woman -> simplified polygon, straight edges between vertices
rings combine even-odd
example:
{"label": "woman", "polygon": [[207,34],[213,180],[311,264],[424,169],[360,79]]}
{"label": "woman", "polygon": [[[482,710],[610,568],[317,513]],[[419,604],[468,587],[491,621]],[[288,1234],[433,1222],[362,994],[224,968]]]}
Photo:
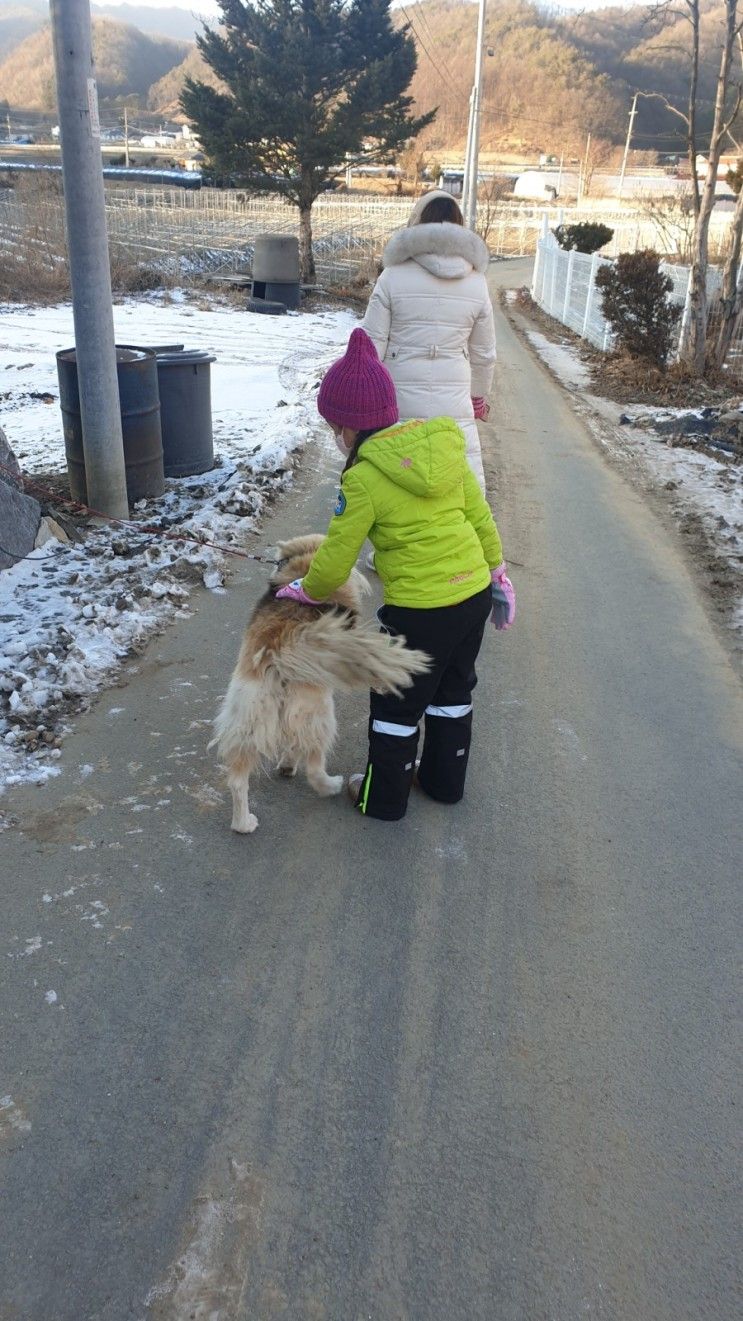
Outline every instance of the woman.
{"label": "woman", "polygon": [[466,436],[467,458],[483,490],[485,486],[482,458],[475,417],[487,417],[487,397],[491,385],[496,354],[493,314],[485,276],[489,260],[488,248],[480,237],[464,227],[460,208],[448,193],[434,189],[417,200],[406,228],[395,233],[384,248],[382,274],[378,278],[362,323],[395,383],[401,420],[452,416]]}

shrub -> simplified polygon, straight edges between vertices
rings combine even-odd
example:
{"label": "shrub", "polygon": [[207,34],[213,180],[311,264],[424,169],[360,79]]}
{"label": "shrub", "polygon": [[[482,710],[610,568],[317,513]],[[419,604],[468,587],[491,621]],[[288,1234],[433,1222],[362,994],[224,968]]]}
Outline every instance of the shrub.
{"label": "shrub", "polygon": [[586,221],[573,224],[562,224],[557,227],[554,232],[555,237],[562,248],[567,251],[574,250],[587,254],[591,254],[597,251],[610,241],[614,233],[613,229],[599,222]]}
{"label": "shrub", "polygon": [[671,303],[668,296],[673,287],[672,280],[660,270],[660,256],[651,250],[619,254],[615,262],[601,266],[596,274],[596,285],[602,292],[602,312],[611,326],[619,347],[631,356],[643,359],[664,369],[673,343],[674,329],[681,314],[681,308]]}

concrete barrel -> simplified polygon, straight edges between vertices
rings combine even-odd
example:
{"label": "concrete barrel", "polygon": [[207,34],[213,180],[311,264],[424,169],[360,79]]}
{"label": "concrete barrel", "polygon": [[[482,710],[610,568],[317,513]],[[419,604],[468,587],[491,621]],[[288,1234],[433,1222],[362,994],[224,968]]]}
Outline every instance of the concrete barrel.
{"label": "concrete barrel", "polygon": [[261,234],[255,237],[252,276],[252,300],[261,300],[283,304],[287,308],[295,309],[300,305],[300,284],[299,246],[297,236],[287,235]]}
{"label": "concrete barrel", "polygon": [[291,235],[260,234],[255,237],[252,273],[254,280],[271,283],[288,283],[299,282],[300,274],[298,238]]}

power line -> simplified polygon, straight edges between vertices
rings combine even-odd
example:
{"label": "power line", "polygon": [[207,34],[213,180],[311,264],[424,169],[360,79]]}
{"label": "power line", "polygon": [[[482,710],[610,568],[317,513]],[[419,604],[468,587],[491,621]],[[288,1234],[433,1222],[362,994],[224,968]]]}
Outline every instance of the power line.
{"label": "power line", "polygon": [[411,28],[418,42],[434,68],[443,82],[447,87],[455,96],[460,97],[464,94],[454,86],[447,74],[444,73],[432,55],[422,37],[412,18],[403,5],[399,7],[407,22]]}
{"label": "power line", "polygon": [[436,45],[436,39],[427,19],[425,8],[419,4],[416,10],[416,15],[420,17],[426,30],[428,33],[433,44]]}
{"label": "power line", "polygon": [[418,42],[432,65],[445,85],[457,98],[463,94],[456,88],[447,73],[445,74],[429,50],[420,32],[405,8],[401,4],[400,9],[405,16]]}

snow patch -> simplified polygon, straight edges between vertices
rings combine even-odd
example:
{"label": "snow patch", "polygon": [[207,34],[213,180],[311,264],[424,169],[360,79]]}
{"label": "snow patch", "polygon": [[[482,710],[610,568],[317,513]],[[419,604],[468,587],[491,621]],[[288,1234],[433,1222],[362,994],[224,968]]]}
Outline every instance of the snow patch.
{"label": "snow patch", "polygon": [[11,1095],[0,1096],[0,1142],[3,1138],[17,1134],[26,1134],[31,1132],[32,1125],[22,1108],[16,1104]]}
{"label": "snow patch", "polygon": [[570,345],[553,342],[538,331],[528,329],[526,333],[530,342],[542,358],[561,380],[564,385],[575,388],[587,388],[591,381],[591,371],[574,351]]}
{"label": "snow patch", "polygon": [[[222,593],[229,565],[219,546],[239,551],[256,531],[270,498],[290,482],[293,458],[319,426],[313,396],[325,368],[341,351],[358,319],[350,312],[336,311],[268,319],[199,295],[167,293],[126,300],[113,309],[118,344],[183,342],[213,352],[212,397],[216,466],[200,476],[168,481],[162,500],[139,503],[132,516],[143,528],[90,528],[82,545],[51,542],[0,575],[0,787],[27,782],[41,785],[58,774],[59,744],[69,730],[69,719],[117,676],[123,664],[140,653],[150,637],[172,619],[188,617],[188,596],[196,583]],[[36,475],[63,471],[65,463],[55,353],[74,342],[71,305],[46,308],[4,307],[0,367],[4,379],[3,428],[25,474]],[[92,775],[93,767],[79,767],[80,776]],[[125,714],[123,707],[111,707],[110,716]],[[195,538],[195,543],[179,540],[179,533]]]}

